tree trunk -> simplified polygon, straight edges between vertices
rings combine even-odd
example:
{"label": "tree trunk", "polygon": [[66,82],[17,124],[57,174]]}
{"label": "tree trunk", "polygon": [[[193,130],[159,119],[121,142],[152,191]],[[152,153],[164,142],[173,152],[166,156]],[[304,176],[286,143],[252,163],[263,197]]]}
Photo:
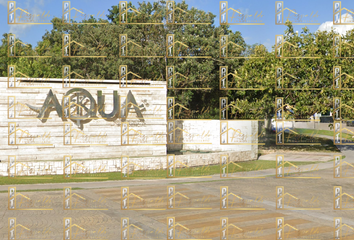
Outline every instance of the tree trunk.
{"label": "tree trunk", "polygon": [[268,146],[269,146],[271,142],[270,139],[272,136],[271,122],[272,118],[271,114],[266,114],[265,125],[265,145]]}
{"label": "tree trunk", "polygon": [[266,117],[265,121],[265,125],[266,133],[271,133],[271,120],[272,118],[270,114],[267,114]]}

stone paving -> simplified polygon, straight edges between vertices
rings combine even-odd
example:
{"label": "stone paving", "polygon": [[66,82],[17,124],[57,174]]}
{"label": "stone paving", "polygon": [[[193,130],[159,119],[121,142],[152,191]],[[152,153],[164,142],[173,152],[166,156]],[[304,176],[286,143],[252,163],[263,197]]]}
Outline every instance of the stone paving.
{"label": "stone paving", "polygon": [[[333,186],[343,186],[343,192],[354,196],[353,181],[349,178],[333,179],[333,167],[299,174],[295,176],[300,178],[278,179],[273,176],[262,178],[226,179],[181,179],[145,181],[138,180],[113,182],[77,183],[77,185],[86,188],[78,190],[72,189],[72,207],[85,210],[64,210],[63,191],[18,192],[17,201],[16,208],[49,208],[54,210],[7,210],[8,193],[0,193],[2,214],[1,212],[0,239],[7,239],[7,233],[8,218],[16,217],[17,236],[24,238],[26,233],[32,233],[32,239],[63,239],[63,218],[72,218],[72,239],[121,239],[121,218],[129,218],[129,239],[167,239],[167,218],[174,217],[175,223],[182,224],[175,226],[175,239],[220,239],[221,232],[220,219],[227,216],[229,225],[228,239],[276,239],[276,217],[284,217],[286,238],[299,239],[332,239],[334,234],[333,225],[333,217],[342,217],[343,224],[354,226],[354,212],[350,210],[333,210]],[[300,208],[304,210],[276,210],[276,186],[284,186],[284,191],[299,199],[295,200],[288,196],[285,197],[285,207]],[[129,186],[130,201],[128,210],[121,210],[121,186]],[[228,203],[229,209],[220,210],[220,186],[227,186],[229,195]],[[176,195],[174,209],[167,209],[167,186],[174,186]],[[348,239],[353,237],[353,231],[344,226]],[[354,208],[354,199],[346,199],[348,207]],[[303,178],[312,177],[315,173],[321,179]],[[17,191],[26,187],[17,185]],[[68,185],[54,184],[58,187]],[[73,183],[69,186],[75,187]]]}
{"label": "stone paving", "polygon": [[[150,180],[133,180],[96,182],[16,185],[16,210],[8,210],[8,186],[0,186],[1,219],[0,224],[0,239],[8,239],[9,233],[8,227],[10,218],[16,218],[16,239],[65,239],[64,218],[71,218],[71,239],[125,239],[129,240],[152,239],[168,239],[168,218],[175,218],[174,239],[224,239],[220,219],[228,218],[227,240],[258,240],[279,239],[276,224],[277,218],[284,218],[283,239],[334,239],[334,217],[342,217],[342,240],[354,239],[354,199],[354,183],[353,185],[354,169],[348,165],[354,163],[354,146],[340,146],[341,154],[346,156],[343,171],[345,178],[334,178],[333,161],[322,162],[333,159],[333,154],[322,153],[310,154],[299,153],[295,154],[283,153],[286,161],[307,161],[311,162],[322,161],[317,164],[302,165],[295,167],[285,168],[285,178],[275,178],[275,169],[252,171],[242,174],[229,174],[229,178],[220,179],[220,173],[209,178],[181,178]],[[334,186],[342,186],[342,206],[353,210],[334,210]],[[64,210],[64,187],[72,187],[71,210]],[[284,209],[276,209],[277,189],[280,185],[284,187]],[[122,209],[122,192],[122,187],[129,187],[129,209]],[[228,187],[228,209],[222,209],[221,191],[223,187]],[[175,200],[172,210],[169,204],[168,188],[172,186],[175,190]],[[121,231],[122,218],[129,218],[129,232]],[[275,160],[275,154],[270,154],[262,159]],[[38,191],[24,192],[20,191],[30,189]]]}

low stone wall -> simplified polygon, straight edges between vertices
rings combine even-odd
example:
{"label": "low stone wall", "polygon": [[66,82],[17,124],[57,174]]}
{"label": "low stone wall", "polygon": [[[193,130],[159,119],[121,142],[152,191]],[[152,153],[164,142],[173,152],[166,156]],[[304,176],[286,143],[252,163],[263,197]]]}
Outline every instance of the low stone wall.
{"label": "low stone wall", "polygon": [[[213,165],[220,164],[221,155],[227,155],[230,161],[234,162],[247,161],[256,159],[254,155],[249,151],[238,151],[236,152],[229,152],[215,153],[199,154],[175,155],[175,160],[190,167]],[[64,161],[38,161],[24,162],[16,161],[16,176],[27,176],[50,175],[63,175]],[[116,159],[102,160],[78,160],[72,159],[71,162],[76,164],[73,170],[77,170],[81,173],[87,173],[94,174],[100,172],[121,172],[121,158]],[[133,170],[143,170],[166,169],[167,163],[167,156],[161,156],[159,157],[139,157],[135,158],[133,157],[129,158],[129,162],[132,167],[134,164],[139,165]],[[8,176],[8,162],[0,162],[0,176]]]}
{"label": "low stone wall", "polygon": [[[257,157],[258,149],[258,125],[258,121],[218,120],[175,120],[167,122],[168,129],[167,138],[167,150],[170,151],[186,150],[197,151],[210,151],[214,152],[223,151],[249,151],[251,155]],[[171,144],[171,140],[173,140],[173,144]]]}

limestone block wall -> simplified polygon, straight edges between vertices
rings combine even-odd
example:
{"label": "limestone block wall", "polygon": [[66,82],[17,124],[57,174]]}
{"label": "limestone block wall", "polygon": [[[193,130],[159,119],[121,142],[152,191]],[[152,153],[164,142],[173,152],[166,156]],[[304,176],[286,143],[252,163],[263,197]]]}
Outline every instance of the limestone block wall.
{"label": "limestone block wall", "polygon": [[[217,165],[220,164],[220,159],[222,155],[227,155],[230,161],[235,162],[254,160],[255,159],[251,151],[239,151],[235,152],[226,151],[226,152],[199,154],[175,155],[175,160],[190,167],[213,165]],[[16,176],[30,176],[63,174],[64,165],[64,161],[42,161],[20,162],[16,159]],[[121,158],[118,158],[106,160],[81,160],[72,158],[71,160],[74,164],[73,171],[77,171],[80,173],[89,173],[93,174],[109,172],[121,172]],[[167,168],[167,156],[162,156],[156,157],[153,156],[149,157],[136,158],[132,157],[129,158],[129,164],[133,170],[142,170],[165,169]],[[8,162],[3,160],[0,164],[0,176],[8,176]],[[11,173],[14,174],[14,169],[11,169]],[[177,168],[183,165],[177,164]],[[134,163],[141,167],[134,166]]]}
{"label": "limestone block wall", "polygon": [[248,152],[253,159],[256,159],[258,155],[258,121],[244,121],[230,120],[226,121],[216,120],[177,120],[173,121],[168,121],[167,149],[171,151],[183,150],[200,151],[208,151],[212,152],[223,151]]}
{"label": "limestone block wall", "polygon": [[[219,164],[221,154],[228,154],[231,161],[245,161],[257,159],[257,122],[250,121],[188,120],[167,120],[166,113],[166,82],[141,80],[128,81],[128,87],[121,87],[117,80],[87,80],[71,79],[72,85],[64,87],[62,79],[35,79],[31,80],[20,78],[10,80],[6,78],[0,78],[0,175],[7,176],[9,166],[8,162],[10,158],[16,159],[15,167],[11,167],[11,171],[16,172],[16,176],[31,175],[63,174],[65,156],[70,156],[74,164],[73,169],[83,173],[112,172],[121,172],[121,156],[129,156],[131,166],[135,164],[139,166],[137,170],[165,169],[167,165],[167,150],[172,151],[185,150],[215,152],[208,154],[176,155],[177,160],[191,167],[208,165]],[[105,115],[115,110],[118,112],[114,117]],[[114,102],[115,91],[117,96]]]}
{"label": "limestone block wall", "polygon": [[[139,156],[166,155],[166,83],[161,81],[134,81],[134,85],[125,88],[119,86],[119,82],[115,80],[104,80],[95,85],[95,80],[83,81],[80,85],[78,79],[74,88],[63,88],[62,79],[37,79],[30,82],[26,79],[17,78],[14,87],[9,87],[8,78],[0,78],[0,158],[2,162],[7,161],[7,155],[16,155],[17,161],[26,162],[41,160],[54,161],[63,159],[63,155],[71,155],[75,159],[92,159],[113,158],[123,155]],[[76,120],[62,119],[59,115],[57,109],[53,107],[48,116],[38,118],[39,113],[34,110],[27,105],[40,109],[48,97],[53,93],[64,111],[65,102],[63,97],[70,89],[81,88],[89,92],[92,97],[82,100],[83,96],[77,96],[75,91],[67,96],[74,98],[71,114],[81,116],[84,123],[80,126]],[[130,91],[136,101],[137,105],[143,116],[140,120],[132,103],[129,107],[129,112],[126,119],[126,131],[122,140],[122,119],[119,114],[116,119],[107,119],[100,115],[98,107],[98,90],[101,90],[104,97],[104,112],[108,114],[113,111],[113,91],[117,91],[121,106],[126,101]],[[86,109],[81,107],[85,102],[87,109],[91,108],[91,101],[97,106],[96,116],[89,120],[85,118]],[[75,102],[78,97],[81,105],[75,109]],[[53,104],[53,100],[48,104]],[[122,141],[126,141],[125,145]]]}

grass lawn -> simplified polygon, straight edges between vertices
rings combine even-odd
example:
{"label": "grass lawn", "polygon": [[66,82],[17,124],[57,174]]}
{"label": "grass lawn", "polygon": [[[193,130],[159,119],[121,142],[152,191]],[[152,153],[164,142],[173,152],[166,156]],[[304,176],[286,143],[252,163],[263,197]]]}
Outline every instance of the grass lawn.
{"label": "grass lawn", "polygon": [[[333,144],[333,140],[324,138],[316,137],[310,137],[309,135],[313,134],[313,130],[309,129],[296,129],[297,132],[300,132],[301,136],[301,142],[303,142],[303,145],[276,145],[276,133],[271,133],[267,134],[258,141],[266,144],[258,146],[260,153],[270,151],[288,151],[311,152],[340,152],[340,150]],[[296,135],[293,134],[289,136],[289,133],[284,133],[285,143],[290,139],[294,142],[291,143],[296,143],[292,137]],[[333,136],[333,131],[325,131],[332,134],[328,136]],[[320,145],[311,144],[311,142],[320,143]]]}
{"label": "grass lawn", "polygon": [[[40,176],[26,177],[26,179],[23,177],[10,178],[8,177],[0,177],[0,185],[32,184],[45,183],[63,183],[82,182],[105,181],[119,180],[142,179],[162,179],[167,178],[167,169],[163,170],[156,170],[140,171],[136,171],[131,174],[128,179],[122,177],[120,172],[115,172],[95,174],[79,174],[74,177],[81,177],[86,179],[64,179],[63,175],[50,175]],[[239,166],[230,163],[229,168],[229,173],[243,172],[254,171],[254,170],[275,169],[275,161],[259,160],[253,160],[255,161],[239,162],[235,163]],[[200,176],[208,176],[216,174],[220,174],[220,165],[212,165],[208,166],[183,168],[175,171],[175,177]],[[302,165],[319,163],[321,162],[291,162],[297,166]],[[101,177],[101,179],[87,179],[91,177]],[[37,179],[41,177],[45,177],[48,179]],[[286,164],[286,168],[291,165]]]}
{"label": "grass lawn", "polygon": [[[334,131],[324,130],[315,130],[316,135],[322,135],[334,137]],[[308,129],[295,129],[302,134],[312,134],[314,130]],[[350,134],[342,133],[342,138],[350,140],[354,140]]]}

